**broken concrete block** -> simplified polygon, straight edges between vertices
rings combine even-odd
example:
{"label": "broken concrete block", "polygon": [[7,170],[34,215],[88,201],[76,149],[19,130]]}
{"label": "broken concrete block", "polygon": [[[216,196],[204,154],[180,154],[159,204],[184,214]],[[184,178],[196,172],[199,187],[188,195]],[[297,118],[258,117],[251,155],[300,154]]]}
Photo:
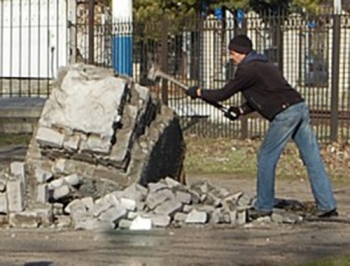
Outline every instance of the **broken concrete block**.
{"label": "broken concrete block", "polygon": [[138,216],[141,214],[138,212],[129,211],[127,214],[127,219],[132,220],[133,220]]}
{"label": "broken concrete block", "polygon": [[56,189],[60,187],[64,184],[64,180],[61,178],[57,179],[56,179],[52,181],[48,184],[48,188],[51,190],[52,190]]}
{"label": "broken concrete block", "polygon": [[155,208],[154,213],[158,214],[162,214],[172,216],[177,212],[182,210],[182,203],[180,202],[176,199],[171,199],[162,203],[158,206]]}
{"label": "broken concrete block", "polygon": [[174,219],[174,220],[179,222],[183,222],[185,221],[187,217],[187,213],[177,212],[176,214],[175,212]]}
{"label": "broken concrete block", "polygon": [[6,193],[0,193],[0,214],[7,214],[8,212],[8,206],[7,197]]}
{"label": "broken concrete block", "polygon": [[22,162],[12,162],[10,165],[10,174],[14,176],[15,177],[19,176],[19,180],[20,178],[21,180],[25,178],[25,164]]}
{"label": "broken concrete block", "polygon": [[94,217],[98,217],[100,214],[108,209],[113,206],[112,202],[109,201],[105,198],[99,198],[101,199],[97,199],[91,210],[91,214],[92,213]]}
{"label": "broken concrete block", "polygon": [[205,224],[208,220],[208,215],[207,213],[202,211],[198,211],[194,209],[187,215],[185,222],[188,224]]}
{"label": "broken concrete block", "polygon": [[239,211],[237,212],[236,221],[236,225],[242,225],[246,223],[247,221],[247,211]]}
{"label": "broken concrete block", "polygon": [[119,221],[118,228],[123,229],[129,229],[132,223],[132,221],[124,219],[123,219]]}
{"label": "broken concrete block", "polygon": [[191,195],[191,202],[195,204],[196,204],[200,203],[201,199],[201,193],[192,189],[190,189],[189,192]]}
{"label": "broken concrete block", "polygon": [[35,176],[38,183],[40,184],[45,183],[51,181],[51,180],[53,177],[52,173],[44,170],[38,167],[36,167],[34,171]]}
{"label": "broken concrete block", "polygon": [[245,193],[239,198],[238,203],[238,205],[243,206],[252,206],[253,204],[254,197],[251,195],[247,193]]}
{"label": "broken concrete block", "polygon": [[130,225],[130,230],[150,230],[152,227],[152,222],[150,218],[144,218],[140,216],[137,216],[132,222],[131,227]]}
{"label": "broken concrete block", "polygon": [[66,138],[64,141],[63,146],[66,150],[70,151],[74,151],[78,150],[80,142],[80,137],[78,135],[75,135],[67,137]]}
{"label": "broken concrete block", "polygon": [[70,191],[70,189],[68,185],[63,185],[59,187],[54,189],[53,192],[53,198],[56,200],[60,199],[69,195]]}
{"label": "broken concrete block", "polygon": [[183,210],[181,210],[185,213],[188,213],[194,209],[194,206],[192,205],[183,205]]}
{"label": "broken concrete block", "polygon": [[153,215],[155,216],[151,216],[150,218],[152,222],[152,226],[157,227],[165,227],[169,226],[171,220],[170,216],[166,215]]}
{"label": "broken concrete block", "polygon": [[94,202],[92,197],[85,197],[81,199],[81,201],[87,209],[89,211],[93,208]]}
{"label": "broken concrete block", "polygon": [[51,170],[53,174],[64,174],[67,160],[62,158],[58,158],[60,159],[57,159],[56,163],[52,166]]}
{"label": "broken concrete block", "polygon": [[65,182],[70,185],[73,186],[75,186],[81,183],[81,179],[77,174],[73,174],[68,176],[67,176],[63,178],[64,182]]}
{"label": "broken concrete block", "polygon": [[168,188],[167,185],[161,182],[156,182],[158,183],[148,183],[147,185],[149,192],[149,193],[153,193],[158,191],[164,189]]}
{"label": "broken concrete block", "polygon": [[23,228],[37,228],[40,224],[40,217],[38,217],[37,213],[27,211],[29,212],[24,212],[10,213],[9,216],[9,222],[10,226],[14,227]]}
{"label": "broken concrete block", "polygon": [[[232,211],[230,211],[228,212],[230,219],[230,223],[232,224],[243,224],[243,221],[240,221],[237,223],[237,219],[238,215],[236,210]],[[240,216],[240,219],[244,219],[245,218]]]}
{"label": "broken concrete block", "polygon": [[164,180],[165,184],[169,187],[167,188],[182,188],[184,187],[183,184],[182,184],[176,180],[170,177],[166,177]]}
{"label": "broken concrete block", "polygon": [[120,220],[125,217],[126,217],[127,213],[127,211],[124,207],[120,205],[121,206],[114,206],[105,211],[99,215],[98,219],[102,221],[107,221],[112,222],[116,224],[118,224],[119,220]]}
{"label": "broken concrete block", "polygon": [[89,219],[91,220],[87,220],[85,224],[86,225],[85,230],[90,230],[94,231],[99,232],[113,231],[115,228],[116,227],[114,223],[109,221],[103,221],[96,219]]}
{"label": "broken concrete block", "polygon": [[63,215],[64,209],[63,211],[64,206],[63,208],[64,205],[61,203],[53,203],[52,206],[52,211],[54,216],[58,216]]}
{"label": "broken concrete block", "polygon": [[86,141],[81,141],[80,148],[81,151],[84,152],[91,153],[106,154],[106,155],[110,153],[111,145],[110,138],[106,137],[103,137],[95,135],[90,135]]}
{"label": "broken concrete block", "polygon": [[136,207],[136,203],[135,200],[125,198],[121,198],[120,201],[121,206],[122,206],[126,209],[130,211],[134,211]]}
{"label": "broken concrete block", "polygon": [[174,195],[170,189],[162,189],[155,192],[151,193],[148,194],[145,202],[146,202],[147,207],[152,210],[162,203],[166,201],[167,200],[174,198]]}
{"label": "broken concrete block", "polygon": [[56,222],[56,227],[59,228],[65,228],[70,227],[72,222],[70,217],[68,216],[63,215],[59,215],[55,217],[57,221]]}
{"label": "broken concrete block", "polygon": [[[67,205],[64,209],[64,212],[68,214],[71,214],[72,210],[72,209],[83,208],[86,210],[85,204],[80,200],[82,199],[75,199],[73,200],[69,203]],[[58,205],[58,203],[54,203],[57,205]]]}
{"label": "broken concrete block", "polygon": [[218,208],[219,209],[215,209],[212,213],[210,217],[210,222],[213,224],[219,224],[224,222],[223,213],[222,215],[222,210]]}
{"label": "broken concrete block", "polygon": [[208,213],[212,213],[215,209],[215,207],[211,205],[195,205],[194,208],[198,211],[202,211]]}
{"label": "broken concrete block", "polygon": [[23,187],[21,181],[19,180],[9,180],[7,183],[7,192],[8,208],[9,212],[19,212],[23,211],[25,207],[25,203]]}
{"label": "broken concrete block", "polygon": [[62,148],[64,140],[64,135],[53,129],[45,127],[39,127],[39,128],[37,131],[36,137],[35,137],[37,142],[42,146],[48,146],[58,148]]}
{"label": "broken concrete block", "polygon": [[124,189],[122,194],[124,198],[127,198],[132,199],[136,201],[143,201],[146,197],[148,193],[147,189],[144,187],[136,183],[133,183],[133,184]]}
{"label": "broken concrete block", "polygon": [[0,178],[0,192],[5,192],[6,190],[6,188],[7,180],[6,180],[1,177]]}
{"label": "broken concrete block", "polygon": [[53,222],[54,217],[53,212],[52,206],[51,205],[47,205],[47,206],[45,209],[44,207],[39,209],[35,209],[34,208],[33,213],[36,213],[36,215],[40,220],[40,226],[44,226],[46,227],[50,226]]}
{"label": "broken concrete block", "polygon": [[48,202],[49,198],[49,192],[48,185],[46,184],[39,184],[37,187],[37,199],[35,199],[39,202],[44,203]]}
{"label": "broken concrete block", "polygon": [[184,204],[190,204],[191,202],[191,194],[187,193],[188,192],[176,191],[175,193],[175,197],[176,199]]}

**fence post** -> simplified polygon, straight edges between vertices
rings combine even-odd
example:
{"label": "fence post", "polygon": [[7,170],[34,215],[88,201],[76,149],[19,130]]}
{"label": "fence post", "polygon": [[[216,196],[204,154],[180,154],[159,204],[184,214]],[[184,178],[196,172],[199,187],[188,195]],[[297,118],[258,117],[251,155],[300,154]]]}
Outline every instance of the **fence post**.
{"label": "fence post", "polygon": [[[249,132],[248,125],[248,117],[246,116],[241,116],[240,121],[241,119],[241,139],[245,139],[248,138],[248,130]],[[242,20],[242,27],[237,29],[236,30],[236,34],[247,34],[247,17],[243,17]],[[241,99],[242,103],[245,101],[245,100],[242,95]]]}
{"label": "fence post", "polygon": [[341,14],[333,14],[333,39],[332,44],[333,42],[332,57],[332,70],[331,93],[331,110],[330,121],[331,125],[330,134],[331,141],[336,141],[338,136],[338,120],[339,98],[339,79],[340,59],[341,25]]}
{"label": "fence post", "polygon": [[[166,74],[168,71],[168,21],[166,17],[164,17],[162,22],[161,45],[161,60],[160,58],[161,64],[161,68]],[[161,96],[163,103],[167,105],[168,103],[168,83],[166,79],[162,79]]]}
{"label": "fence post", "polygon": [[89,50],[88,57],[88,63],[90,64],[94,64],[94,14],[95,0],[89,0],[89,5],[88,24],[88,52]]}

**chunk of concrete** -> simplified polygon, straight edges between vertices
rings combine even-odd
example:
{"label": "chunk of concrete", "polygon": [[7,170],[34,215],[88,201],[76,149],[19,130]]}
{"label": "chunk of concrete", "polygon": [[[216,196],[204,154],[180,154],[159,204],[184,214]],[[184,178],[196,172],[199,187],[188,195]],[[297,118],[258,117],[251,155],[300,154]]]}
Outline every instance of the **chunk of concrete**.
{"label": "chunk of concrete", "polygon": [[25,164],[22,162],[12,162],[10,165],[10,174],[16,177],[19,176],[19,180],[20,178],[21,180],[25,178]]}
{"label": "chunk of concrete", "polygon": [[57,221],[56,222],[56,227],[59,228],[67,228],[71,226],[72,222],[71,218],[68,216],[63,215],[59,215],[55,217]]}
{"label": "chunk of concrete", "polygon": [[64,181],[65,182],[70,185],[73,186],[79,185],[82,182],[80,177],[76,174],[72,174],[72,175],[65,176],[63,179]]}
{"label": "chunk of concrete", "polygon": [[158,206],[155,208],[154,213],[158,214],[162,214],[170,216],[172,216],[177,212],[182,210],[182,203],[180,202],[176,199],[171,199],[162,203]]}
{"label": "chunk of concrete", "polygon": [[237,214],[236,225],[244,225],[247,221],[247,211],[245,210],[243,211],[238,211]]}
{"label": "chunk of concrete", "polygon": [[190,204],[191,202],[191,198],[192,200],[191,194],[190,194],[186,192],[180,191],[176,191],[175,193],[175,197],[176,199],[184,204]]}
{"label": "chunk of concrete", "polygon": [[147,207],[152,210],[167,200],[174,198],[174,195],[170,189],[162,189],[155,192],[147,194],[146,203]]}
{"label": "chunk of concrete", "polygon": [[53,129],[45,127],[39,127],[39,129],[37,131],[36,137],[35,137],[37,142],[42,146],[48,146],[58,148],[62,148],[63,146],[64,139],[64,135]]}
{"label": "chunk of concrete", "polygon": [[130,225],[130,230],[150,230],[152,227],[152,220],[149,218],[144,218],[140,216],[137,216],[132,222],[131,227]]}
{"label": "chunk of concrete", "polygon": [[120,200],[120,205],[121,205],[126,209],[130,211],[134,211],[136,207],[136,201],[132,199],[122,198]]}
{"label": "chunk of concrete", "polygon": [[69,195],[70,193],[70,189],[68,185],[63,185],[58,188],[54,189],[53,194],[53,198],[56,200],[63,198]]}
{"label": "chunk of concrete", "polygon": [[123,219],[119,221],[118,228],[123,229],[129,229],[132,223],[132,221],[124,219]]}
{"label": "chunk of concrete", "polygon": [[100,215],[98,218],[99,220],[104,221],[112,222],[116,224],[123,218],[126,217],[127,213],[127,210],[122,206],[114,206],[102,213]]}
{"label": "chunk of concrete", "polygon": [[89,211],[93,208],[94,202],[92,197],[85,197],[81,199],[81,201],[87,209]]}
{"label": "chunk of concrete", "polygon": [[37,201],[43,203],[44,203],[48,202],[49,198],[49,192],[48,185],[46,184],[39,184],[37,187]]}
{"label": "chunk of concrete", "polygon": [[163,189],[165,189],[169,187],[165,184],[161,182],[155,182],[157,183],[150,182],[152,183],[148,183],[147,185],[149,192],[149,193],[153,193]]}
{"label": "chunk of concrete", "polygon": [[60,159],[57,159],[56,163],[52,166],[51,170],[53,174],[64,174],[66,166],[67,160],[63,158],[58,158]]}
{"label": "chunk of concrete", "polygon": [[78,135],[74,135],[72,136],[68,136],[64,141],[63,146],[66,150],[70,151],[74,151],[78,150],[80,142],[80,137]]}
{"label": "chunk of concrete", "polygon": [[188,224],[203,224],[207,223],[208,219],[208,215],[207,213],[202,211],[192,210],[187,216],[185,222]]}
{"label": "chunk of concrete", "polygon": [[19,212],[17,213],[10,213],[9,216],[9,222],[10,226],[20,228],[37,228],[40,224],[41,220],[37,213],[33,212]]}
{"label": "chunk of concrete", "polygon": [[53,176],[52,172],[46,171],[38,167],[36,167],[34,171],[34,174],[38,183],[40,184],[48,182],[52,180]]}
{"label": "chunk of concrete", "polygon": [[136,183],[133,183],[133,184],[129,186],[123,190],[123,197],[126,198],[132,199],[136,201],[143,201],[146,197],[148,193],[147,189],[144,187]]}
{"label": "chunk of concrete", "polygon": [[105,155],[109,154],[111,147],[111,143],[110,138],[105,137],[101,137],[94,135],[90,135],[86,141],[82,141],[80,147],[81,151],[83,152],[92,153],[105,154]]}
{"label": "chunk of concrete", "polygon": [[56,189],[60,187],[64,184],[64,180],[61,178],[57,179],[56,179],[52,181],[48,184],[48,188],[51,190],[52,190]]}
{"label": "chunk of concrete", "polygon": [[98,217],[100,214],[108,209],[112,206],[113,206],[112,202],[111,202],[105,198],[101,198],[97,200],[96,200],[94,205],[93,206],[91,210],[91,214],[92,213],[94,217]]}
{"label": "chunk of concrete", "polygon": [[0,214],[7,214],[8,212],[8,204],[7,197],[6,193],[2,193],[4,192],[0,193]]}
{"label": "chunk of concrete", "polygon": [[185,221],[187,217],[187,213],[180,212],[176,212],[178,213],[175,213],[174,218],[175,221],[183,222]]}
{"label": "chunk of concrete", "polygon": [[152,226],[157,227],[166,227],[170,225],[171,217],[167,215],[154,215],[156,216],[151,216],[150,218],[152,222]]}
{"label": "chunk of concrete", "polygon": [[6,188],[7,180],[6,180],[1,177],[0,178],[0,192],[5,192],[6,190]]}
{"label": "chunk of concrete", "polygon": [[7,183],[7,192],[8,208],[9,212],[21,212],[24,210],[25,206],[25,202],[23,188],[22,184],[20,180],[9,180]]}
{"label": "chunk of concrete", "polygon": [[165,184],[170,188],[184,188],[183,184],[182,184],[176,180],[170,177],[166,177],[164,180]]}

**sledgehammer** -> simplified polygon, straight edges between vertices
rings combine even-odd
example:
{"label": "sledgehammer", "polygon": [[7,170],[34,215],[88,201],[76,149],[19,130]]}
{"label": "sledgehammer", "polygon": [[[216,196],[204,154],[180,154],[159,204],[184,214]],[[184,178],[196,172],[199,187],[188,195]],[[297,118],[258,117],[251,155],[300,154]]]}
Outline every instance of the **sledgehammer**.
{"label": "sledgehammer", "polygon": [[[157,66],[153,65],[149,71],[147,77],[150,80],[154,81],[158,78],[157,77],[166,79],[167,80],[175,84],[185,91],[185,92],[190,88],[162,71]],[[207,103],[213,106],[223,112],[225,117],[229,118],[231,120],[235,120],[237,119],[236,114],[230,111],[229,107],[223,105],[217,102],[209,101],[204,99],[200,99]]]}

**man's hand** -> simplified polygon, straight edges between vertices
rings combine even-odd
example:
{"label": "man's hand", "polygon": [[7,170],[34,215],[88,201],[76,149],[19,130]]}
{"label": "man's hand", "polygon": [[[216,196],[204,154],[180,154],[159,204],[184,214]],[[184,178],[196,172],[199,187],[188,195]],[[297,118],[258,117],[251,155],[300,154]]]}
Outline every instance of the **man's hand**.
{"label": "man's hand", "polygon": [[229,107],[227,112],[225,113],[225,117],[226,117],[233,121],[239,118],[239,117],[242,113],[242,111],[240,107],[232,106],[230,107]]}
{"label": "man's hand", "polygon": [[201,98],[200,97],[198,94],[199,87],[197,86],[193,86],[189,88],[186,92],[187,95],[191,97],[191,99]]}

